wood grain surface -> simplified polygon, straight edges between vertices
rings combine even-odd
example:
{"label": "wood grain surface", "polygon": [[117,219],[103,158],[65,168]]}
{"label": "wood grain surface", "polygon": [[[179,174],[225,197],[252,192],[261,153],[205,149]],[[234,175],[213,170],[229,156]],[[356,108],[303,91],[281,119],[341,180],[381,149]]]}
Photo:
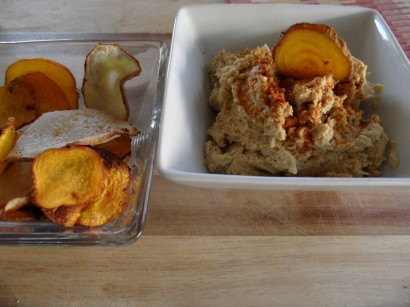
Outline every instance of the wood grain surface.
{"label": "wood grain surface", "polygon": [[263,191],[190,188],[170,182],[156,175],[153,182],[150,206],[145,234],[190,235],[232,235],[251,236],[282,235],[291,236],[306,235],[311,236],[336,235],[340,236],[355,235],[410,235],[410,191],[404,191]]}
{"label": "wood grain surface", "polygon": [[119,248],[32,248],[24,247],[2,249],[0,257],[1,279],[2,283],[0,301],[1,306],[227,306],[408,306],[410,299],[410,281],[408,271],[410,248],[407,236],[329,236],[323,237],[301,236],[182,236],[144,235],[138,242],[131,246]]}
{"label": "wood grain surface", "polygon": [[[146,227],[141,238],[129,246],[113,248],[103,247],[0,247],[0,306],[264,306],[410,306],[410,191],[277,191],[215,190],[186,187],[167,181],[155,173],[153,180]],[[164,1],[96,0],[18,0],[3,2],[0,12],[0,30],[14,32],[128,32],[171,33],[175,14],[182,5],[195,2],[186,0]],[[213,3],[219,1],[194,1]]]}

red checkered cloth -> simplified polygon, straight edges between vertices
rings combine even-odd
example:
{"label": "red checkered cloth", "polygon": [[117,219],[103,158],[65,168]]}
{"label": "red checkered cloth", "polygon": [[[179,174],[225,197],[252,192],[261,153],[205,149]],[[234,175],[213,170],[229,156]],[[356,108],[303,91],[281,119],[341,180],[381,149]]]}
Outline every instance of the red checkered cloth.
{"label": "red checkered cloth", "polygon": [[384,18],[396,37],[406,55],[410,59],[410,0],[294,0],[290,1],[270,0],[231,0],[230,3],[290,3],[313,4],[327,4],[340,5],[359,6],[371,8],[377,10]]}

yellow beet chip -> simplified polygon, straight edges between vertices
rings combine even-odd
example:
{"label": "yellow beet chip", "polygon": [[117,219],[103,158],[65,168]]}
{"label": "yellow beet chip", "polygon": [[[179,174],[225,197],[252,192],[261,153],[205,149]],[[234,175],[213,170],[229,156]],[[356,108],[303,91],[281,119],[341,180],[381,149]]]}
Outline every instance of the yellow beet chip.
{"label": "yellow beet chip", "polygon": [[286,31],[282,35],[280,40],[273,50],[273,55],[277,70],[280,74],[299,79],[310,78],[332,74],[335,80],[343,80],[349,77],[352,66],[352,57],[344,41],[339,37],[334,29],[324,24],[299,23],[292,26]]}
{"label": "yellow beet chip", "polygon": [[34,72],[25,74],[11,81],[11,84],[19,81],[28,84],[33,87],[34,93],[33,97],[34,99],[34,107],[36,114],[36,118],[43,114],[43,113],[58,110],[65,110],[73,108],[69,103],[62,89],[51,79],[44,74],[40,72]]}
{"label": "yellow beet chip", "polygon": [[52,209],[64,205],[68,206],[85,204],[91,201],[101,192],[106,175],[106,171],[101,156],[95,151],[87,147],[79,146],[69,148],[51,149],[47,150],[41,154],[34,160],[32,169],[34,181],[34,202],[40,206],[45,208]]}
{"label": "yellow beet chip", "polygon": [[104,163],[107,169],[107,176],[105,180],[103,188],[96,199],[83,210],[76,224],[86,226],[98,226],[112,221],[118,217],[123,210],[127,200],[127,189],[130,182],[130,171],[127,165],[120,159],[109,151],[96,149],[104,159]]}
{"label": "yellow beet chip", "polygon": [[78,104],[79,94],[76,89],[76,81],[70,70],[62,64],[49,59],[39,58],[34,58],[30,59],[22,59],[13,63],[7,68],[5,76],[5,86],[17,78],[30,73],[42,73],[50,79],[55,82],[58,87],[62,90],[71,109],[78,109]]}
{"label": "yellow beet chip", "polygon": [[7,122],[0,130],[0,161],[3,161],[6,157],[9,152],[13,147],[16,141],[17,137],[16,135],[14,126],[15,120],[14,118],[9,118]]}
{"label": "yellow beet chip", "polygon": [[0,130],[0,175],[6,167],[7,166],[7,162],[5,160],[8,154],[12,149],[17,139],[17,136],[15,132],[15,126],[14,128],[15,119],[13,118],[9,118],[7,122]]}
{"label": "yellow beet chip", "polygon": [[17,129],[31,122],[35,119],[34,100],[34,91],[32,86],[20,80],[14,81],[6,87],[0,87],[0,125],[4,125],[8,120],[11,116],[15,119],[15,124],[16,129]]}

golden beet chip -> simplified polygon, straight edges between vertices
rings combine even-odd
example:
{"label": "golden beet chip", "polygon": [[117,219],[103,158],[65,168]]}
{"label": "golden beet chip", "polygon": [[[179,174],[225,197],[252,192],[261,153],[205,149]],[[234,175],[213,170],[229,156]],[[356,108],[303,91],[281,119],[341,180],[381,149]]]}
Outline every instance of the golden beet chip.
{"label": "golden beet chip", "polygon": [[82,91],[85,103],[88,108],[104,110],[121,120],[127,120],[129,115],[129,109],[124,88],[124,82],[140,74],[141,68],[138,60],[125,51],[119,44],[99,44],[86,56],[84,79],[83,78]]}
{"label": "golden beet chip", "polygon": [[36,117],[37,117],[46,112],[58,110],[66,110],[72,108],[67,99],[64,93],[57,83],[55,82],[43,73],[39,72],[34,72],[32,73],[28,73],[16,78],[9,83],[17,82],[15,81],[18,80],[25,82],[29,84],[33,87],[34,93],[34,108],[36,112]]}
{"label": "golden beet chip", "polygon": [[106,175],[106,171],[101,157],[97,152],[90,148],[81,146],[67,148],[53,149],[47,150],[41,154],[34,160],[32,169],[34,181],[34,202],[38,205],[45,208],[52,209],[64,205],[68,206],[81,205],[90,202],[101,192]]}
{"label": "golden beet chip", "polygon": [[318,76],[324,76],[332,74],[335,80],[343,80],[349,77],[352,65],[352,60],[350,52],[347,47],[345,42],[339,37],[334,29],[324,24],[320,24],[298,23],[290,27],[287,31],[283,33],[280,40],[273,50],[273,57],[278,73],[287,76],[299,79],[312,78]]}
{"label": "golden beet chip", "polygon": [[103,188],[96,199],[85,208],[82,212],[76,223],[76,224],[86,226],[97,226],[105,224],[112,221],[118,217],[124,209],[127,199],[127,190],[131,177],[129,168],[123,161],[109,151],[101,150],[96,149],[104,159],[104,164],[107,169],[107,174]]}
{"label": "golden beet chip", "polygon": [[15,133],[14,122],[15,124],[15,119],[13,118],[9,118],[9,119],[4,127],[0,129],[0,174],[3,172],[6,167],[8,163],[7,164],[6,158],[9,152],[11,151],[15,144],[17,139],[17,134]]}
{"label": "golden beet chip", "polygon": [[8,117],[14,117],[16,121],[15,125],[17,129],[31,122],[45,112],[78,108],[78,94],[76,90],[74,78],[69,70],[64,66],[58,63],[44,59],[24,59],[16,62],[9,66],[6,72],[6,79],[4,87],[0,88],[0,124],[4,123]]}
{"label": "golden beet chip", "polygon": [[11,150],[15,144],[17,137],[14,126],[15,120],[14,118],[9,118],[7,122],[0,130],[0,162],[4,161],[7,155]]}
{"label": "golden beet chip", "polygon": [[0,87],[0,125],[4,125],[11,116],[15,119],[14,127],[17,129],[31,122],[35,119],[34,100],[34,92],[33,87],[29,84],[22,81],[15,81],[4,87]]}
{"label": "golden beet chip", "polygon": [[55,82],[64,94],[69,104],[71,110],[78,108],[78,104],[79,94],[76,89],[76,81],[70,70],[65,66],[57,62],[48,59],[40,58],[34,58],[32,59],[22,59],[15,62],[7,68],[5,76],[5,84],[6,86],[13,80],[26,74],[40,72]]}

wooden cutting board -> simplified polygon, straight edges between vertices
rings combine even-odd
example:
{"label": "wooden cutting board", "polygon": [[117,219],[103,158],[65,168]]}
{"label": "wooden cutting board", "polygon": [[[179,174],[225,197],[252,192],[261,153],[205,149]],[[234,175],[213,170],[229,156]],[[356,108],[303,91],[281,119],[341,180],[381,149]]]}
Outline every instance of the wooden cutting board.
{"label": "wooden cutting board", "polygon": [[168,235],[319,235],[394,235],[410,234],[410,191],[381,190],[377,191],[263,191],[241,190],[222,190],[193,188],[173,183],[156,175],[153,180],[145,234]]}

